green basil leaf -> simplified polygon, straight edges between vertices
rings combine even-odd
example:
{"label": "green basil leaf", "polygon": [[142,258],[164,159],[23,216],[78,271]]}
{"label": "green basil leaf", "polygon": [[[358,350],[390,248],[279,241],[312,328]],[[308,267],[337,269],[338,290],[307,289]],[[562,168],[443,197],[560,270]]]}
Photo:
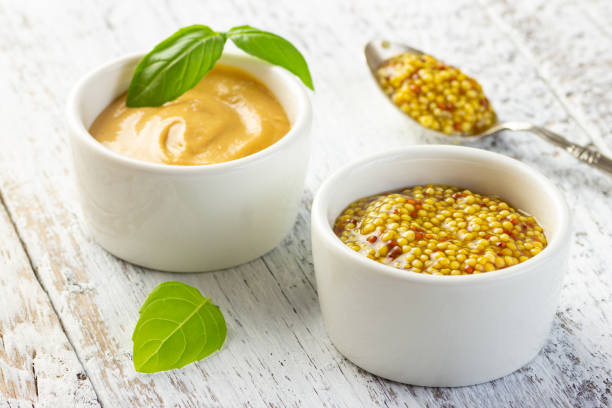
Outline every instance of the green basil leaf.
{"label": "green basil leaf", "polygon": [[131,107],[152,106],[159,106],[166,102],[176,99],[184,93],[195,86],[214,65],[222,53],[226,39],[225,34],[216,32],[204,25],[193,25],[181,29],[160,43],[140,61],[133,75],[128,91],[126,105]]}
{"label": "green basil leaf", "polygon": [[203,359],[221,348],[226,338],[227,330],[224,318],[219,308],[211,303],[211,299],[203,297],[198,289],[177,281],[167,281],[159,285],[148,295],[139,312],[140,316],[133,333],[133,360],[136,371],[150,373],[180,368],[190,363]]}
{"label": "green basil leaf", "polygon": [[247,25],[232,27],[227,35],[237,46],[249,54],[286,69],[301,79],[304,84],[314,91],[312,80],[306,61],[300,52],[290,42],[275,34],[263,31]]}

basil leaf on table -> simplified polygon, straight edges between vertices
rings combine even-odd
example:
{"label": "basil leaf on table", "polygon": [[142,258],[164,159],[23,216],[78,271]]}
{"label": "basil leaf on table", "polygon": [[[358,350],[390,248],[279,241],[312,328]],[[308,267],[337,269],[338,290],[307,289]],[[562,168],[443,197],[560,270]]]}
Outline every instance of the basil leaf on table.
{"label": "basil leaf on table", "polygon": [[301,53],[290,42],[275,34],[263,31],[247,25],[232,27],[226,34],[238,47],[249,54],[276,65],[283,67],[301,79],[304,84],[309,88],[314,90],[312,79],[306,62]]}
{"label": "basil leaf on table", "polygon": [[224,318],[219,308],[211,302],[210,298],[203,297],[197,288],[175,281],[167,281],[159,285],[150,293],[139,311],[140,316],[133,333],[133,360],[136,371],[150,373],[180,368],[190,363],[203,359],[221,348],[226,338],[227,330]]}
{"label": "basil leaf on table", "polygon": [[176,99],[188,90],[194,87],[214,65],[222,53],[226,39],[225,34],[216,32],[207,26],[201,25],[193,25],[181,29],[159,44],[140,61],[133,75],[128,91],[126,105],[130,107],[153,106],[159,106],[166,102]]}

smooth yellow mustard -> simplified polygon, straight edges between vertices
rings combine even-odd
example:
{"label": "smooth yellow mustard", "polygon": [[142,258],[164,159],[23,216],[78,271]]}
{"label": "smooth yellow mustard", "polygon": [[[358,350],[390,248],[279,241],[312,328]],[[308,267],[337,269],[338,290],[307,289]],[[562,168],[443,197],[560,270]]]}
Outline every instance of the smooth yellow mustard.
{"label": "smooth yellow mustard", "polygon": [[225,162],[253,154],[275,143],[289,131],[290,125],[285,112],[276,98],[263,84],[244,71],[233,67],[216,65],[196,86],[175,100],[158,107],[129,108],[125,105],[126,93],[116,99],[99,115],[90,127],[90,132],[96,140],[115,152],[139,160],[174,165],[201,165]]}

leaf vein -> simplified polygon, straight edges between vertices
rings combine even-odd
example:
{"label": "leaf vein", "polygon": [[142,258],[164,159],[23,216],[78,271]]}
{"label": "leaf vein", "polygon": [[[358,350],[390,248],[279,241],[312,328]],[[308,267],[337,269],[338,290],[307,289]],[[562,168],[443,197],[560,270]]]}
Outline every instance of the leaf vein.
{"label": "leaf vein", "polygon": [[166,341],[186,324],[193,316],[197,314],[198,311],[208,303],[208,299],[203,298],[203,302],[196,307],[180,324],[161,341],[159,346],[151,354],[141,365],[142,366],[146,365],[150,361],[153,356],[157,354]]}

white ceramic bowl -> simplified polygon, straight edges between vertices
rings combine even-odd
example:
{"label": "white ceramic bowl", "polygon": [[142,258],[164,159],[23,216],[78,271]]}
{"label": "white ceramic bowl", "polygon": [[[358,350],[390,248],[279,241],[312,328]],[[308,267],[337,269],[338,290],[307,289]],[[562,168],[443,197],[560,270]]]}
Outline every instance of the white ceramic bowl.
{"label": "white ceramic bowl", "polygon": [[[569,211],[561,194],[545,177],[519,161],[489,151],[457,146],[418,146],[394,150],[358,161],[339,170],[324,183],[316,195],[312,208],[312,245],[318,293],[324,320],[331,340],[342,354],[365,370],[394,381],[427,386],[464,386],[488,381],[505,375],[521,367],[535,356],[546,341],[555,312],[563,275],[566,270],[570,240]],[[457,185],[480,193],[496,195],[534,216],[545,230],[549,245],[538,255],[520,264],[490,273],[458,276],[439,276],[407,272],[373,261],[350,249],[337,238],[332,230],[334,220],[348,204],[361,197],[409,186],[429,183]]]}
{"label": "white ceramic bowl", "polygon": [[126,90],[134,69],[143,54],[127,56],[106,64],[87,75],[75,86],[68,100],[67,115],[76,177],[84,216],[96,241],[107,250],[118,257],[149,268],[171,271],[190,272],[221,269],[246,262],[262,255],[277,245],[293,225],[301,197],[310,148],[309,136],[312,117],[310,102],[303,86],[294,76],[282,69],[248,56],[225,53],[219,63],[236,66],[254,75],[273,92],[285,110],[291,123],[291,130],[275,144],[252,155],[225,163],[197,166],[175,166],[143,162],[117,154],[96,141],[87,130],[98,114],[113,100]]}

